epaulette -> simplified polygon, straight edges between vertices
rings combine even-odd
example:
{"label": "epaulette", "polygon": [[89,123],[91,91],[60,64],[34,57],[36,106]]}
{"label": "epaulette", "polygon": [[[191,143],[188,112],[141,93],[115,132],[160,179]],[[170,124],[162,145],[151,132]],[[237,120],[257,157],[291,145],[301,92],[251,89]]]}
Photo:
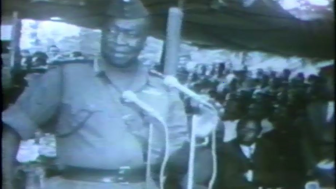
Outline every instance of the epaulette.
{"label": "epaulette", "polygon": [[150,70],[149,73],[150,75],[163,79],[164,77],[165,76],[161,73],[155,70]]}

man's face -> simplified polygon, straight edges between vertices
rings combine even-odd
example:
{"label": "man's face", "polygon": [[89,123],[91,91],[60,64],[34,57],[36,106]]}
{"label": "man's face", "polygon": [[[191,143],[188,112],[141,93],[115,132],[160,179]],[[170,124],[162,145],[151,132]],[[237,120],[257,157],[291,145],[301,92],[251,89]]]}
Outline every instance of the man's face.
{"label": "man's face", "polygon": [[255,142],[258,137],[260,133],[260,131],[258,127],[255,122],[249,121],[251,122],[247,122],[245,126],[237,130],[237,136],[239,141],[246,144],[251,144]]}
{"label": "man's face", "polygon": [[225,105],[226,109],[224,114],[223,116],[224,120],[230,120],[237,119],[241,113],[239,109],[239,105],[238,101],[233,99],[229,99],[229,101],[228,99]]}
{"label": "man's face", "polygon": [[140,18],[138,19],[118,19],[110,20],[104,29],[102,33],[101,44],[101,48],[102,54],[106,61],[114,66],[119,67],[129,67],[135,61],[133,61],[139,54],[143,48],[147,37],[148,21],[144,18]]}
{"label": "man's face", "polygon": [[249,115],[254,118],[259,119],[261,119],[265,117],[265,111],[262,105],[260,104],[253,104],[249,106],[248,111],[248,115]]}
{"label": "man's face", "polygon": [[219,70],[219,64],[214,64],[214,68],[213,68],[217,73]]}
{"label": "man's face", "polygon": [[57,54],[61,51],[56,47],[51,47],[49,50],[51,54]]}
{"label": "man's face", "polygon": [[21,56],[24,58],[29,56],[31,54],[29,52],[25,51],[21,51]]}
{"label": "man's face", "polygon": [[286,78],[284,79],[288,79],[290,77],[291,71],[287,69],[284,69],[283,72],[283,76]]}
{"label": "man's face", "polygon": [[[286,121],[287,121],[288,117],[287,114],[287,109],[284,107],[280,107],[282,106],[275,108],[274,113],[273,111],[273,116],[272,116],[275,122],[278,123],[282,123]],[[289,126],[286,124],[282,124],[284,125],[280,125],[283,126]]]}
{"label": "man's face", "polygon": [[213,65],[208,65],[206,68],[206,75],[210,75],[213,69]]}
{"label": "man's face", "polygon": [[203,73],[203,66],[201,65],[199,65],[196,70],[196,73],[200,75],[204,74]]}

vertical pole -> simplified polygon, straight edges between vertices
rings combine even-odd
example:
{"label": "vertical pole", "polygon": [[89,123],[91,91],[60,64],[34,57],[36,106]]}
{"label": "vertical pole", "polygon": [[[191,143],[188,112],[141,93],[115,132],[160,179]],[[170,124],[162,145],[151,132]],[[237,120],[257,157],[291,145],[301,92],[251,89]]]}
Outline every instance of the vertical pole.
{"label": "vertical pole", "polygon": [[152,169],[151,171],[151,166],[152,152],[151,154],[152,150],[153,136],[153,124],[150,124],[149,129],[148,147],[147,151],[147,155],[146,170],[146,189],[149,189],[151,185],[150,182],[151,184],[151,177],[152,179],[151,175]]}
{"label": "vertical pole", "polygon": [[195,124],[191,123],[191,127],[190,144],[189,155],[188,164],[187,185],[187,189],[193,189],[194,181],[194,171],[195,153],[196,143],[195,134],[195,130],[194,125]]}
{"label": "vertical pole", "polygon": [[164,74],[166,75],[170,75],[174,76],[176,75],[177,67],[179,60],[181,36],[181,30],[182,24],[183,14],[182,10],[176,7],[173,7],[169,9],[169,13],[168,17],[167,28],[165,44],[165,50],[164,54],[165,58],[164,69]]}
{"label": "vertical pole", "polygon": [[162,50],[160,62],[158,68],[158,70],[157,71],[161,73],[165,72],[164,71],[165,59],[166,49],[165,51],[166,47],[166,42],[164,41]]}
{"label": "vertical pole", "polygon": [[13,22],[11,34],[10,51],[10,67],[12,68],[16,68],[17,64],[19,63],[20,49],[20,44],[21,30],[22,26],[21,21],[19,18],[19,14],[16,10],[14,13],[13,11]]}

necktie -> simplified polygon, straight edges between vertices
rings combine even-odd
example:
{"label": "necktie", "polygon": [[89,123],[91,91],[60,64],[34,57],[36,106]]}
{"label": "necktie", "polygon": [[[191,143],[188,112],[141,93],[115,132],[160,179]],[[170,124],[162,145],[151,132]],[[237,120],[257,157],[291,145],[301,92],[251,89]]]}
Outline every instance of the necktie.
{"label": "necktie", "polygon": [[[247,171],[246,176],[247,176],[247,180],[251,182],[253,181],[253,174],[252,167],[251,168],[251,169]],[[250,163],[251,161],[251,166],[253,166],[252,164],[254,163],[252,163],[253,161],[252,157],[253,153],[253,149],[250,145],[248,148],[249,158]]]}
{"label": "necktie", "polygon": [[252,147],[248,147],[249,151],[249,155],[250,159],[252,158],[253,150],[253,148]]}
{"label": "necktie", "polygon": [[329,102],[327,108],[327,121],[330,121],[334,113],[334,102]]}

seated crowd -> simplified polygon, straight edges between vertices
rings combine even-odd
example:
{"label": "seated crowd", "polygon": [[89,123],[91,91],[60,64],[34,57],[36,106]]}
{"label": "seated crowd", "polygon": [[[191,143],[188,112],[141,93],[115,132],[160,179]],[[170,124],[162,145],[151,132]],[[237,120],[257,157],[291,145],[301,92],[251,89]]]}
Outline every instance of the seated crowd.
{"label": "seated crowd", "polygon": [[[326,78],[322,74],[306,76],[302,73],[292,74],[290,70],[286,69],[281,72],[269,71],[258,69],[254,74],[246,68],[239,70],[227,69],[225,63],[210,65],[197,65],[193,72],[189,73],[185,84],[199,93],[207,95],[217,104],[222,121],[217,133],[217,147],[218,169],[216,188],[221,189],[237,189],[278,188],[299,189],[304,187],[305,183],[314,180],[318,180],[322,186],[333,186],[334,178],[333,172],[334,168],[334,103],[333,91],[328,90]],[[188,98],[184,98],[186,110],[189,114],[197,113],[197,109]]]}
{"label": "seated crowd", "polygon": [[14,67],[10,69],[11,75],[11,87],[5,89],[6,91],[4,97],[4,102],[3,111],[10,103],[14,103],[15,101],[22,92],[27,85],[27,80],[29,80],[30,76],[34,76],[45,73],[51,67],[55,64],[67,61],[85,60],[86,58],[81,52],[77,51],[71,52],[73,53],[67,54],[61,53],[60,49],[56,45],[51,45],[46,52],[38,51],[32,53],[28,50],[25,49],[20,51],[20,56],[17,60],[19,61],[14,65]]}

